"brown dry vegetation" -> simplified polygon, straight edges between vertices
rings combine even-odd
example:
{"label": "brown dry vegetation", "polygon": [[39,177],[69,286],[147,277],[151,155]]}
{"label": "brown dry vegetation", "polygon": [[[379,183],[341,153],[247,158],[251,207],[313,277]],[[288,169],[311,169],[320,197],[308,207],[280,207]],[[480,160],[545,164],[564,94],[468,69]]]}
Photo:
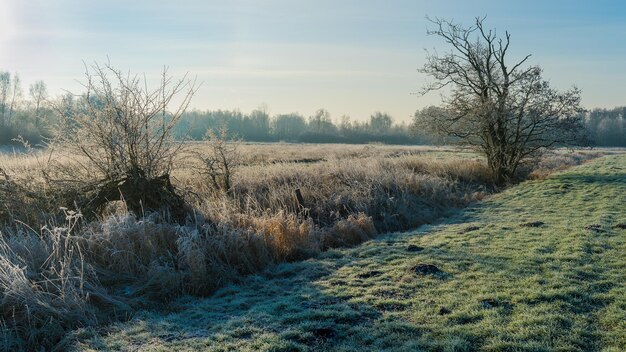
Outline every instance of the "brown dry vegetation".
{"label": "brown dry vegetation", "polygon": [[[274,263],[311,257],[328,248],[354,245],[374,237],[376,233],[408,229],[432,221],[495,191],[490,173],[484,160],[467,151],[444,148],[368,146],[261,145],[251,144],[240,146],[241,164],[233,176],[231,192],[221,192],[214,189],[209,181],[196,173],[189,159],[181,158],[172,175],[174,184],[194,211],[185,224],[169,223],[167,214],[153,213],[138,218],[127,212],[123,203],[111,203],[106,214],[96,221],[84,221],[79,213],[59,208],[80,191],[67,182],[60,185],[47,182],[54,174],[55,166],[64,162],[62,154],[0,155],[0,311],[1,349],[31,349],[37,346],[58,346],[68,329],[129,317],[137,307],[158,307],[158,303],[180,294],[206,294],[247,274],[258,272]],[[560,152],[540,161],[538,170],[529,168],[524,172],[535,177],[598,156],[598,152]],[[301,210],[294,194],[296,188],[302,191],[306,210]],[[194,150],[203,152],[204,145],[195,145]]]}

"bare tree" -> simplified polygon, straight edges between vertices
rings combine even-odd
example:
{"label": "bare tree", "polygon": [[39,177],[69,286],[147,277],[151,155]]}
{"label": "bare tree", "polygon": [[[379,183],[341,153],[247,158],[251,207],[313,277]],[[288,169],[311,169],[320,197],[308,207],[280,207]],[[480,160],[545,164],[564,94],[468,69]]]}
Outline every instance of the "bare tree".
{"label": "bare tree", "polygon": [[436,28],[427,34],[441,37],[452,49],[446,54],[430,54],[421,72],[430,76],[434,81],[424,87],[423,94],[447,88],[443,109],[426,109],[416,114],[415,124],[440,134],[455,137],[459,141],[476,148],[484,154],[498,182],[504,182],[513,176],[521,162],[540,153],[548,147],[586,143],[580,103],[580,91],[575,87],[562,93],[550,87],[548,82],[541,77],[542,69],[537,66],[524,66],[530,55],[512,63],[507,62],[511,35],[506,31],[504,38],[498,37],[495,30],[486,30],[483,25],[484,18],[476,18],[474,25],[466,28],[455,23],[440,19],[430,20]]}
{"label": "bare tree", "polygon": [[375,133],[381,134],[388,133],[391,128],[393,124],[393,118],[389,114],[380,112],[376,112],[370,116],[370,129]]}
{"label": "bare tree", "polygon": [[7,102],[9,98],[11,87],[11,77],[9,72],[4,71],[0,71],[0,126],[6,125]]}
{"label": "bare tree", "polygon": [[11,121],[13,117],[14,111],[18,108],[19,100],[21,99],[22,95],[21,81],[19,75],[16,73],[14,73],[13,79],[11,87],[12,93],[11,102],[10,102],[8,119]]}
{"label": "bare tree", "polygon": [[281,140],[295,140],[302,131],[306,130],[306,122],[304,118],[300,115],[296,113],[291,113],[289,114],[281,114],[275,116],[271,123],[272,129],[272,133],[276,136]]}
{"label": "bare tree", "polygon": [[309,130],[310,128],[313,132],[322,133],[334,132],[336,128],[332,122],[330,114],[326,109],[320,107],[315,113],[315,115],[309,117],[308,122]]}
{"label": "bare tree", "polygon": [[29,89],[29,93],[32,100],[32,104],[34,105],[35,113],[35,123],[36,127],[40,127],[41,123],[41,111],[43,104],[47,98],[48,93],[47,92],[47,87],[45,82],[41,81],[37,81],[30,85]]}
{"label": "bare tree", "polygon": [[174,160],[182,149],[182,143],[175,140],[172,131],[186,109],[197,89],[197,84],[186,75],[179,80],[173,80],[164,68],[158,87],[149,89],[147,79],[135,75],[125,74],[108,64],[102,65],[95,64],[86,70],[85,94],[81,96],[80,108],[59,111],[60,115],[66,115],[65,123],[57,135],[57,141],[73,153],[83,157],[74,163],[89,171],[94,180],[87,186],[95,190],[95,194],[82,207],[85,212],[98,212],[107,201],[123,199],[130,210],[139,215],[146,210],[169,209],[175,217],[184,215],[182,200],[169,181]]}

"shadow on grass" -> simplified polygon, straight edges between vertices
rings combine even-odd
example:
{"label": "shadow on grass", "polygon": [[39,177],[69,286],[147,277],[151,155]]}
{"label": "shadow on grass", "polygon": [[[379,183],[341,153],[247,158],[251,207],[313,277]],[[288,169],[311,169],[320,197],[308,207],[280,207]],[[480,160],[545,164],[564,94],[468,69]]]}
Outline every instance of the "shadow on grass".
{"label": "shadow on grass", "polygon": [[559,176],[557,180],[564,182],[570,182],[578,184],[596,184],[600,185],[617,184],[626,184],[626,173],[595,174],[594,175],[588,174],[578,174],[568,174]]}
{"label": "shadow on grass", "polygon": [[[411,305],[380,304],[375,306],[362,300],[360,296],[348,294],[351,285],[367,285],[368,279],[349,283],[337,281],[337,285],[345,286],[345,293],[335,294],[315,282],[327,279],[347,263],[354,264],[355,257],[339,259],[339,265],[322,260],[312,260],[299,263],[279,265],[263,275],[251,276],[240,285],[231,285],[217,291],[212,297],[202,300],[192,298],[179,300],[177,311],[166,316],[148,313],[133,319],[131,330],[124,330],[127,325],[120,324],[107,328],[108,332],[125,335],[123,344],[134,347],[157,342],[164,347],[205,348],[219,350],[311,351],[358,348],[362,350],[420,350],[433,344],[431,337],[437,333],[443,340],[458,341],[461,336],[446,336],[446,332],[438,332],[426,326],[409,322],[393,315]],[[482,337],[468,333],[462,337],[463,343],[476,347],[480,345]],[[90,346],[105,350],[113,347],[98,336],[89,342]],[[463,325],[475,322],[472,317],[460,314],[449,318]]]}
{"label": "shadow on grass", "polygon": [[[550,284],[564,286],[558,291],[542,290],[528,298],[513,297],[513,293],[502,292],[498,300],[485,299],[481,296],[464,303],[467,307],[439,320],[440,324],[434,326],[408,320],[398,312],[411,308],[411,300],[418,296],[433,297],[431,292],[409,291],[405,301],[395,305],[371,303],[364,288],[369,285],[384,286],[380,275],[362,280],[350,281],[336,274],[343,268],[358,270],[349,275],[359,277],[358,269],[365,269],[368,258],[345,257],[323,258],[298,263],[278,265],[264,274],[249,277],[240,285],[233,285],[223,288],[206,300],[184,299],[175,308],[178,312],[163,316],[149,314],[134,321],[133,326],[144,326],[146,330],[136,336],[128,335],[132,344],[158,341],[165,346],[206,347],[217,349],[256,349],[278,351],[326,350],[358,348],[364,350],[413,350],[439,348],[446,344],[459,344],[470,350],[481,349],[490,331],[481,328],[482,313],[473,312],[469,306],[479,309],[499,309],[500,315],[513,315],[517,305],[537,305],[545,303],[564,309],[560,327],[553,333],[568,335],[576,315],[588,315],[606,304],[590,292],[586,283],[596,283],[602,278],[599,272],[585,272],[580,268],[586,259],[581,257],[571,272],[564,272],[565,279]],[[545,270],[535,265],[532,257],[522,265],[505,255],[477,253],[467,249],[429,248],[417,254],[406,251],[405,259],[444,262],[453,273],[449,280],[435,281],[437,285],[451,285],[448,290],[462,290],[465,284],[464,270],[479,273],[480,284],[509,280],[514,289],[517,281],[541,273]],[[595,331],[587,331],[582,339],[585,350],[597,350]],[[380,247],[394,249],[381,240]],[[565,267],[558,265],[551,270],[562,271]],[[467,300],[467,295],[459,295],[459,300]],[[550,345],[550,341],[534,341]],[[320,286],[319,281],[325,282],[326,287]],[[122,325],[122,333],[129,334]],[[416,276],[413,280],[426,280]],[[383,302],[378,296],[374,301]]]}

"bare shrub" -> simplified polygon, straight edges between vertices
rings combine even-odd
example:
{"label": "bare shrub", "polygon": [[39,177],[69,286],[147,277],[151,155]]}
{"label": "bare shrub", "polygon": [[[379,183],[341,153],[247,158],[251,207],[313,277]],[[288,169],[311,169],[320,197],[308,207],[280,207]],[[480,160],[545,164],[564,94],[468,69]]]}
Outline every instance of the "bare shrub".
{"label": "bare shrub", "polygon": [[[83,169],[90,176],[80,191],[88,196],[78,204],[87,215],[99,212],[102,206],[109,201],[123,199],[130,210],[139,215],[145,210],[158,210],[165,207],[176,216],[181,216],[184,208],[182,200],[171,184],[170,175],[174,160],[181,150],[182,144],[174,140],[172,130],[183,114],[198,86],[185,76],[175,82],[164,68],[160,82],[155,89],[149,89],[147,79],[124,73],[108,64],[102,65],[96,64],[86,70],[84,86],[87,92],[81,96],[80,107],[68,115],[56,133],[55,144],[65,149],[72,160],[63,171],[71,177],[75,168]],[[181,99],[179,103],[171,110],[175,98]]]}
{"label": "bare shrub", "polygon": [[238,150],[239,145],[239,141],[227,141],[227,131],[224,129],[217,133],[210,129],[206,133],[208,148],[208,153],[196,152],[192,153],[200,162],[200,166],[193,169],[205,177],[206,177],[214,190],[227,193],[230,193],[232,186],[232,179],[236,169],[241,164],[241,156]]}

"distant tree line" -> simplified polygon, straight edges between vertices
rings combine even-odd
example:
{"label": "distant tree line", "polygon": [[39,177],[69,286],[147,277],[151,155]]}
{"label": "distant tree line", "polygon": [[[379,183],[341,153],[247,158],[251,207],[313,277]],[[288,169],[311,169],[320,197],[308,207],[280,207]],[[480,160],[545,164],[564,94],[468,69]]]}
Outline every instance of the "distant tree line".
{"label": "distant tree line", "polygon": [[595,145],[605,147],[626,147],[626,106],[609,109],[594,109],[586,113],[585,118],[585,124]]}
{"label": "distant tree line", "polygon": [[[238,138],[246,141],[269,142],[352,143],[367,143],[376,142],[390,144],[428,144],[436,141],[425,135],[411,130],[408,124],[394,122],[390,114],[379,112],[372,114],[367,121],[356,121],[345,115],[334,121],[327,109],[320,109],[310,116],[305,116],[297,113],[270,115],[263,109],[257,109],[247,114],[237,110],[189,111],[184,114],[176,126],[175,135],[179,138],[189,138],[193,140],[205,139],[208,131],[218,132],[225,129],[229,138]],[[69,93],[53,98],[49,96],[45,82],[38,81],[30,85],[24,93],[19,75],[0,70],[0,145],[15,144],[15,139],[21,137],[34,145],[50,136],[54,127],[64,123],[78,110],[85,109],[84,100]],[[99,99],[93,95],[90,99]]]}
{"label": "distant tree line", "polygon": [[[426,144],[442,144],[450,141],[439,137],[431,136],[415,125],[395,121],[389,114],[382,112],[375,112],[364,121],[353,119],[349,116],[344,115],[334,119],[326,109],[320,109],[310,116],[306,116],[296,113],[269,115],[265,109],[260,108],[246,114],[238,110],[226,110],[188,111],[181,118],[175,128],[175,133],[178,138],[189,138],[195,140],[205,139],[208,129],[215,132],[226,130],[229,138],[239,138],[246,141],[267,142],[345,143]],[[35,145],[51,134],[51,127],[62,123],[78,109],[82,109],[80,99],[70,93],[50,98],[45,82],[40,80],[33,83],[25,91],[18,74],[0,70],[0,145],[15,144],[14,140],[20,136]],[[585,124],[595,145],[600,146],[617,146],[626,147],[626,106],[612,109],[595,109],[585,113]]]}
{"label": "distant tree line", "polygon": [[271,116],[265,111],[261,109],[257,109],[248,114],[236,110],[196,111],[187,112],[177,127],[177,134],[181,137],[186,136],[195,140],[202,140],[208,131],[226,130],[229,138],[240,138],[246,141],[271,142],[348,143],[366,143],[377,142],[389,144],[426,144],[435,142],[429,137],[420,133],[413,133],[407,124],[399,123],[394,123],[393,119],[388,113],[376,112],[371,115],[367,121],[352,121],[349,116],[341,116],[337,121],[333,121],[329,112],[324,109],[317,110],[313,115],[306,117],[298,113],[282,114]]}

